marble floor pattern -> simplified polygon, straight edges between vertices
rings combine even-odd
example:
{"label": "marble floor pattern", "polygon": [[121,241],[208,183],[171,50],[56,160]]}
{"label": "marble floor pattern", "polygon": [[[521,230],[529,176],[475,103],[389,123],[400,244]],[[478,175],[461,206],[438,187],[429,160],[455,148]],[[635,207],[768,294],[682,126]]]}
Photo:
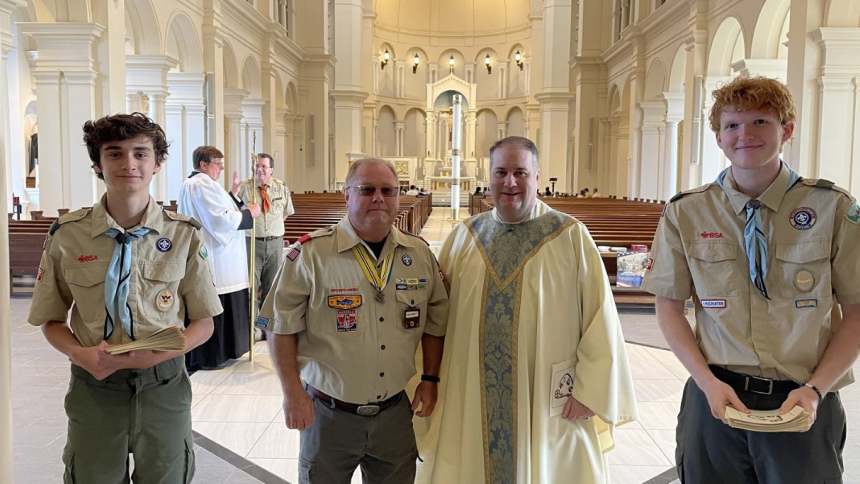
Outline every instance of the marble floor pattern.
{"label": "marble floor pattern", "polygon": [[[260,482],[297,482],[299,433],[286,429],[281,408],[282,394],[264,342],[257,342],[254,363],[246,358],[233,361],[223,370],[196,373],[191,377],[194,394],[192,412],[198,442],[196,483],[238,484]],[[674,429],[683,386],[688,374],[672,353],[666,350],[652,310],[621,308],[621,315],[640,413],[639,421],[618,428],[615,435],[617,446],[609,455],[611,482],[619,484],[666,483],[674,461]],[[63,399],[69,380],[68,362],[45,341],[39,329],[25,323],[31,300],[24,289],[17,288],[12,300],[12,382],[15,482],[21,484],[62,482],[61,454],[65,439],[66,418],[63,409]],[[860,435],[853,426],[860,423],[860,383],[842,389],[841,395],[848,416],[849,434],[844,454],[846,482],[860,482]],[[451,212],[436,209],[421,235],[436,247],[451,229],[451,223],[442,219]],[[855,363],[854,372],[860,374],[860,363]],[[361,482],[357,473],[352,482]]]}

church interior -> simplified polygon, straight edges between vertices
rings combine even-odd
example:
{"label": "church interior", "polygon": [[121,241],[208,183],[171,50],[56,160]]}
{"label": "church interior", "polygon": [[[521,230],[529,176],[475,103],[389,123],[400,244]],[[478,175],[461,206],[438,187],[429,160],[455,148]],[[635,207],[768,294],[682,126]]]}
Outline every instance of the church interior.
{"label": "church interior", "polygon": [[[564,195],[597,188],[605,197],[659,204],[679,192],[713,181],[728,163],[707,123],[712,91],[737,75],[768,76],[786,82],[797,103],[797,124],[782,159],[804,177],[829,179],[855,195],[860,194],[860,2],[853,0],[0,0],[0,198],[9,217],[0,222],[0,272],[10,274],[10,223],[92,206],[106,190],[92,172],[80,128],[85,121],[120,112],[143,112],[163,127],[171,144],[167,162],[150,187],[153,198],[174,205],[184,179],[191,175],[193,149],[213,144],[225,153],[225,189],[234,171],[243,179],[253,175],[252,152],[271,153],[275,173],[296,195],[340,191],[352,161],[373,155],[393,163],[402,186],[415,185],[432,194],[434,208],[419,233],[437,247],[451,229],[451,180],[459,180],[461,216],[466,216],[470,193],[488,185],[490,145],[512,134],[533,139],[539,150],[540,184]],[[197,483],[297,482],[298,433],[283,426],[280,388],[264,342],[257,342],[255,361],[237,360],[224,369],[192,375],[198,459]],[[33,285],[16,276],[0,283],[11,298],[0,298],[0,483],[60,482],[66,421],[62,399],[69,380],[68,364],[26,320]],[[641,412],[641,420],[617,429],[617,448],[608,455],[613,483],[674,482],[674,429],[686,372],[659,334],[652,303],[620,309]],[[844,477],[860,482],[860,440],[851,425],[860,421],[860,391],[855,384],[841,391],[849,422]],[[452,116],[454,96],[462,98],[462,116]]]}

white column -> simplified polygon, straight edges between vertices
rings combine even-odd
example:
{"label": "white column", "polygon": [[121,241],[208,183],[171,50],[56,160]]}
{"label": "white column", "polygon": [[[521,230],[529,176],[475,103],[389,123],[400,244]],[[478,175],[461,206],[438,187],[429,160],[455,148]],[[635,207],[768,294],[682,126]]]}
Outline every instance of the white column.
{"label": "white column", "polygon": [[858,110],[857,80],[860,76],[860,29],[832,28],[822,27],[812,34],[815,41],[819,42],[822,52],[821,74],[818,78],[819,90],[819,103],[818,130],[823,142],[819,143],[817,157],[819,161],[818,172],[811,175],[831,180],[855,193],[860,190],[860,177],[857,158],[860,140],[857,132],[860,128],[860,122],[857,118]]}
{"label": "white column", "polygon": [[275,136],[275,140],[272,146],[272,152],[270,153],[273,157],[275,168],[275,173],[277,173],[277,177],[289,184],[286,180],[286,165],[285,161],[287,157],[287,127],[285,122],[286,114],[286,110],[278,109],[276,113]]}
{"label": "white column", "polygon": [[679,170],[678,147],[679,135],[678,131],[680,121],[683,120],[684,94],[679,92],[665,92],[657,97],[665,103],[666,114],[664,119],[665,125],[664,134],[665,138],[663,143],[664,151],[660,182],[659,197],[663,200],[668,200],[680,191],[679,178]]}
{"label": "white column", "polygon": [[647,199],[659,199],[659,191],[660,169],[663,154],[660,150],[659,128],[664,125],[665,111],[665,103],[661,101],[639,102],[639,106],[643,112],[643,116],[641,132],[641,141],[639,157],[640,175],[634,182],[638,184],[638,196]]}
{"label": "white column", "polygon": [[403,148],[404,138],[405,122],[401,120],[395,120],[395,155],[399,157],[403,157],[404,146]]}
{"label": "white column", "polygon": [[92,2],[92,8],[97,19],[105,28],[97,42],[95,50],[98,55],[98,64],[99,74],[96,88],[97,96],[102,100],[100,112],[96,113],[96,117],[124,112],[126,84],[125,60],[126,34],[129,29],[125,24],[126,13],[125,2]]}
{"label": "white column", "polygon": [[[9,212],[11,206],[10,201],[11,194],[7,190],[11,183],[6,170],[12,162],[10,153],[9,122],[3,122],[0,131],[0,163],[4,164],[0,172],[0,206],[3,216],[0,222],[0,273],[2,277],[0,284],[0,345],[0,482],[10,483],[14,482],[12,406],[11,345],[11,331],[10,300],[6,295],[10,293],[9,266],[9,253],[8,222],[5,214]],[[9,102],[6,66],[7,54],[11,50],[9,31],[11,24],[11,14],[14,9],[26,7],[26,2],[0,0],[0,106],[0,114],[3,120],[9,120]]]}
{"label": "white column", "polygon": [[507,99],[508,95],[508,61],[499,61],[497,67],[499,75],[500,80],[499,93],[499,99]]}
{"label": "white column", "polygon": [[349,157],[362,152],[362,141],[361,136],[363,103],[367,96],[366,92],[351,90],[331,90],[330,94],[334,101],[335,107],[334,112],[335,134],[334,147],[336,155],[334,180],[344,181],[349,167]]}
{"label": "white column", "polygon": [[[166,100],[167,96],[162,92],[152,93],[147,94],[149,101],[149,117],[154,121],[161,126],[166,126]],[[168,192],[168,176],[162,176],[160,172],[154,179],[150,187],[150,193],[156,200],[165,201],[169,201]]]}
{"label": "white column", "polygon": [[452,178],[451,183],[451,218],[455,221],[459,221],[460,193],[460,171],[462,139],[462,95],[454,95],[453,104],[452,127],[452,170],[451,174]]}
{"label": "white column", "polygon": [[243,113],[242,104],[245,98],[250,94],[249,91],[238,89],[224,89],[224,114],[227,119],[227,138],[225,141],[225,146],[219,147],[226,156],[225,163],[225,172],[231,177],[234,170],[239,171],[241,177],[243,172],[248,170],[243,168],[246,164],[242,163],[242,144],[243,140],[242,133],[242,121]]}
{"label": "white column", "polygon": [[437,113],[433,110],[428,110],[426,116],[426,125],[425,138],[426,140],[425,145],[428,152],[423,155],[429,158],[436,158],[436,135]]}
{"label": "white column", "polygon": [[404,69],[405,63],[401,60],[397,60],[394,62],[395,66],[395,72],[396,96],[399,98],[403,98],[405,89],[405,80]]}
{"label": "white column", "polygon": [[701,146],[704,129],[703,124],[706,120],[702,118],[702,107],[704,103],[704,94],[703,77],[707,71],[705,66],[707,52],[708,30],[701,29],[692,31],[685,40],[686,46],[685,96],[683,146],[682,150],[683,156],[681,164],[680,189],[684,190],[702,185],[703,180],[702,175]]}
{"label": "white column", "polygon": [[[264,144],[264,137],[262,112],[265,101],[260,99],[245,99],[242,103],[243,124],[242,153],[239,159],[233,160],[233,166],[238,169],[241,179],[251,177],[253,172],[251,166],[252,153],[261,151]],[[256,140],[253,139],[256,133]],[[228,173],[232,174],[232,170]]]}
{"label": "white column", "polygon": [[701,147],[701,166],[702,184],[714,181],[719,173],[727,166],[727,163],[725,155],[718,145],[716,139],[715,133],[711,130],[709,123],[709,114],[714,102],[711,93],[720,86],[731,80],[731,77],[725,76],[708,76],[705,80],[703,92],[704,105],[701,111],[702,132]]}
{"label": "white column", "polygon": [[483,156],[488,156],[488,154],[480,154],[476,153],[476,109],[470,109],[465,111],[464,115],[465,119],[466,130],[464,138],[464,152],[467,153],[469,158],[473,158]]}
{"label": "white column", "polygon": [[501,121],[497,122],[497,139],[502,139],[506,137],[507,124],[508,123],[504,121]]}
{"label": "white column", "polygon": [[[165,104],[165,116],[166,122],[164,126],[166,136],[170,143],[168,160],[156,178],[167,178],[168,190],[168,200],[177,198],[178,192],[174,196],[172,189],[177,182],[181,186],[188,174],[184,173],[185,155],[189,148],[185,143],[184,129],[184,110],[182,104],[169,97]],[[190,147],[191,152],[198,146]]]}

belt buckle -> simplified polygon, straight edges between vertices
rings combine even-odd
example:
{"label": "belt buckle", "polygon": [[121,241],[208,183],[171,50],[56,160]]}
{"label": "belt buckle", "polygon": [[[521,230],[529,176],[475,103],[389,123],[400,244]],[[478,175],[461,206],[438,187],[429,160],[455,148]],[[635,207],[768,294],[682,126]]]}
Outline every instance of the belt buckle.
{"label": "belt buckle", "polygon": [[[771,395],[773,392],[774,381],[772,379],[753,376],[747,374],[745,384],[745,390],[754,393],[766,395]],[[749,389],[749,385],[750,379],[753,379],[768,382],[769,386],[767,391],[760,391]]]}
{"label": "belt buckle", "polygon": [[379,405],[362,405],[357,407],[356,414],[363,416],[373,416],[379,413],[380,409]]}

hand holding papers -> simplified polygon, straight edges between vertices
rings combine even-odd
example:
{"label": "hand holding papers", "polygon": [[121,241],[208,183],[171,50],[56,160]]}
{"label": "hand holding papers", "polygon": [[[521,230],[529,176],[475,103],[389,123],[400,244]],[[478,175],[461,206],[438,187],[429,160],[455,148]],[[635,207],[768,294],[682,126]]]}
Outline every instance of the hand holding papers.
{"label": "hand holding papers", "polygon": [[135,350],[153,350],[157,351],[180,350],[184,349],[186,338],[182,331],[178,327],[172,326],[158,331],[145,338],[126,344],[112,346],[108,346],[105,350],[108,354],[115,355],[126,353]]}
{"label": "hand holding papers", "polygon": [[779,409],[767,411],[758,411],[754,410],[749,414],[745,414],[727,405],[725,415],[730,427],[759,432],[797,432],[807,430],[811,425],[809,413],[799,406],[795,406],[792,410],[783,415],[779,415]]}

